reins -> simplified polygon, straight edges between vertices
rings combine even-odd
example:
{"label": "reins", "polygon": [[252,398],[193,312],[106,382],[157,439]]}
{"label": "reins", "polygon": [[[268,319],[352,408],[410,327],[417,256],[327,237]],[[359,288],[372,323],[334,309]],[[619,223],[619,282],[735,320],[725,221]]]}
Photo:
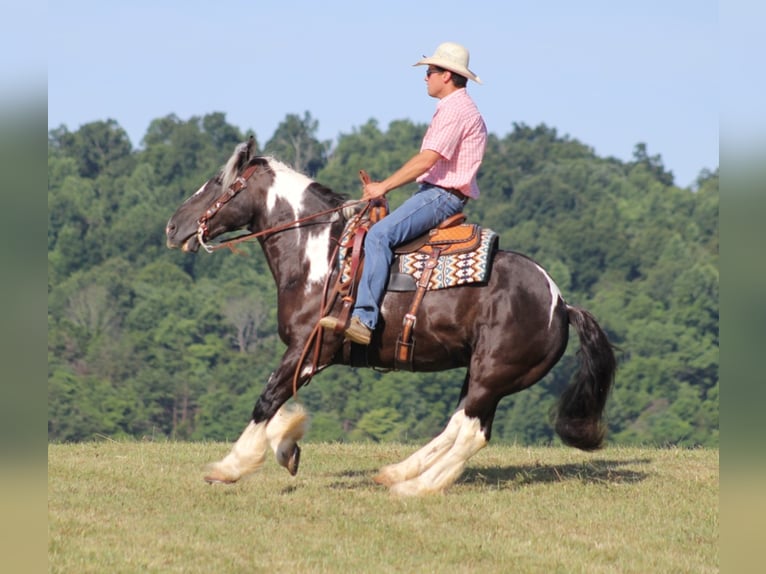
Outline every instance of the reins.
{"label": "reins", "polygon": [[208,232],[201,222],[198,229],[197,236],[200,243],[205,250],[210,253],[225,247],[231,249],[233,245],[256,238],[298,227],[303,223],[310,221],[316,218],[343,210],[350,205],[354,205],[358,203],[367,202],[364,200],[357,200],[359,201],[349,203],[322,211],[302,218],[297,219],[281,225],[273,227],[257,232],[248,233],[214,244],[209,244],[204,241],[204,233]]}

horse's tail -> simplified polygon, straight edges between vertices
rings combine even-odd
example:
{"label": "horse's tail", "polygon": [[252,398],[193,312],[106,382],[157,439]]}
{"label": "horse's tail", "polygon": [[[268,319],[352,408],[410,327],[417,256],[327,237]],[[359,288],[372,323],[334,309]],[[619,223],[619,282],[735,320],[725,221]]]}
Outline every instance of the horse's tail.
{"label": "horse's tail", "polygon": [[580,367],[572,382],[559,399],[555,416],[555,430],[564,443],[570,446],[587,451],[595,450],[602,447],[606,429],[602,417],[606,401],[613,384],[617,364],[613,347],[605,333],[591,314],[584,310],[567,305],[569,321],[576,329],[580,340]]}

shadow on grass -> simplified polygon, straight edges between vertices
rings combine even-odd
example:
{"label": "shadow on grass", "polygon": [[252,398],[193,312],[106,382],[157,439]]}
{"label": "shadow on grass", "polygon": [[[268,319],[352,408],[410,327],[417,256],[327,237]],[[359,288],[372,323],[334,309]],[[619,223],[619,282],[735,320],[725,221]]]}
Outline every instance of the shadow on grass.
{"label": "shadow on grass", "polygon": [[570,481],[575,480],[583,483],[600,484],[629,484],[641,482],[649,476],[648,472],[627,468],[652,463],[650,458],[627,460],[599,460],[573,464],[535,464],[497,468],[467,468],[459,480],[457,484],[484,485],[500,489],[521,487],[526,485]]}
{"label": "shadow on grass", "polygon": [[372,479],[378,469],[368,469],[366,470],[347,470],[333,475],[336,479],[328,485],[333,489],[367,489],[376,486]]}
{"label": "shadow on grass", "polygon": [[[520,488],[528,485],[572,481],[577,481],[590,484],[632,484],[641,482],[649,476],[649,472],[638,470],[632,467],[648,464],[652,462],[649,458],[623,460],[600,460],[571,464],[540,464],[518,465],[496,468],[467,468],[456,484],[460,484],[500,489]],[[335,479],[328,486],[333,489],[367,489],[373,486],[372,477],[378,470],[348,470],[333,475]]]}

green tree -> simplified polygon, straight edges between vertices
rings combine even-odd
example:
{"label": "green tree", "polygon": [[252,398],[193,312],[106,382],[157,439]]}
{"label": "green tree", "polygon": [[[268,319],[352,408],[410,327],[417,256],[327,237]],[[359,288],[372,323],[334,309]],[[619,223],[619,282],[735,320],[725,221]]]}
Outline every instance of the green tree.
{"label": "green tree", "polygon": [[314,176],[326,163],[331,141],[319,141],[316,136],[320,122],[312,118],[310,113],[306,110],[302,118],[294,114],[288,114],[285,119],[280,123],[271,139],[267,143],[264,149],[265,154],[273,155],[302,173]]}
{"label": "green tree", "polygon": [[124,129],[113,119],[84,124],[76,133],[70,133],[64,126],[49,132],[49,146],[56,148],[65,155],[74,159],[77,163],[79,175],[86,178],[94,178],[105,171],[111,175],[131,169],[133,163],[132,146],[128,136]]}
{"label": "green tree", "polygon": [[633,155],[633,166],[642,166],[649,170],[656,179],[665,185],[670,186],[674,185],[674,180],[673,173],[665,169],[661,156],[659,154],[652,156],[648,156],[647,145],[644,143],[639,143],[635,145]]}
{"label": "green tree", "polygon": [[[247,257],[226,252],[194,255],[165,249],[164,225],[178,205],[218,171],[244,136],[219,112],[183,120],[172,114],[152,121],[139,150],[132,150],[122,129],[112,120],[85,125],[71,134],[64,126],[48,132],[48,335],[49,439],[87,440],[97,436],[164,436],[197,440],[233,440],[241,430],[284,349],[277,333],[276,288],[258,243],[241,246]],[[637,144],[632,162],[598,157],[590,147],[545,125],[515,124],[508,135],[491,134],[479,178],[482,199],[468,204],[467,216],[498,232],[502,247],[529,254],[551,273],[569,302],[591,310],[621,351],[617,382],[607,408],[612,442],[716,446],[718,439],[718,171],[703,170],[692,189],[677,188],[659,156],[649,156],[645,144]],[[322,372],[299,396],[314,417],[312,438],[328,440],[397,440],[422,442],[440,432],[455,407],[465,369],[436,373],[382,373],[337,367]],[[302,168],[336,191],[356,197],[360,194],[359,169],[366,169],[374,179],[385,177],[418,151],[426,126],[399,119],[383,130],[374,119],[339,137],[334,149],[316,139],[317,122],[306,112],[303,117],[288,116],[266,146],[277,158]],[[556,441],[547,414],[577,367],[577,338],[571,332],[569,348],[548,377],[530,389],[501,401],[495,419],[494,440],[539,443]],[[393,207],[416,188],[413,184],[390,198]]]}

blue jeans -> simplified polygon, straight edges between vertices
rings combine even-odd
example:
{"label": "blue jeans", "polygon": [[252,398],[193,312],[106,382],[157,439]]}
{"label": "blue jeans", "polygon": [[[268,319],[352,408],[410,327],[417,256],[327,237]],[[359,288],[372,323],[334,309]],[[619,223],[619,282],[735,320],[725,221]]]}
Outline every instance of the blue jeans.
{"label": "blue jeans", "polygon": [[459,198],[441,188],[427,184],[421,184],[419,190],[408,199],[399,207],[371,227],[366,236],[364,244],[365,256],[363,271],[358,288],[356,303],[352,315],[357,317],[368,327],[374,331],[379,317],[381,301],[387,284],[394,247],[418,237],[453,215],[462,212],[464,204]]}

